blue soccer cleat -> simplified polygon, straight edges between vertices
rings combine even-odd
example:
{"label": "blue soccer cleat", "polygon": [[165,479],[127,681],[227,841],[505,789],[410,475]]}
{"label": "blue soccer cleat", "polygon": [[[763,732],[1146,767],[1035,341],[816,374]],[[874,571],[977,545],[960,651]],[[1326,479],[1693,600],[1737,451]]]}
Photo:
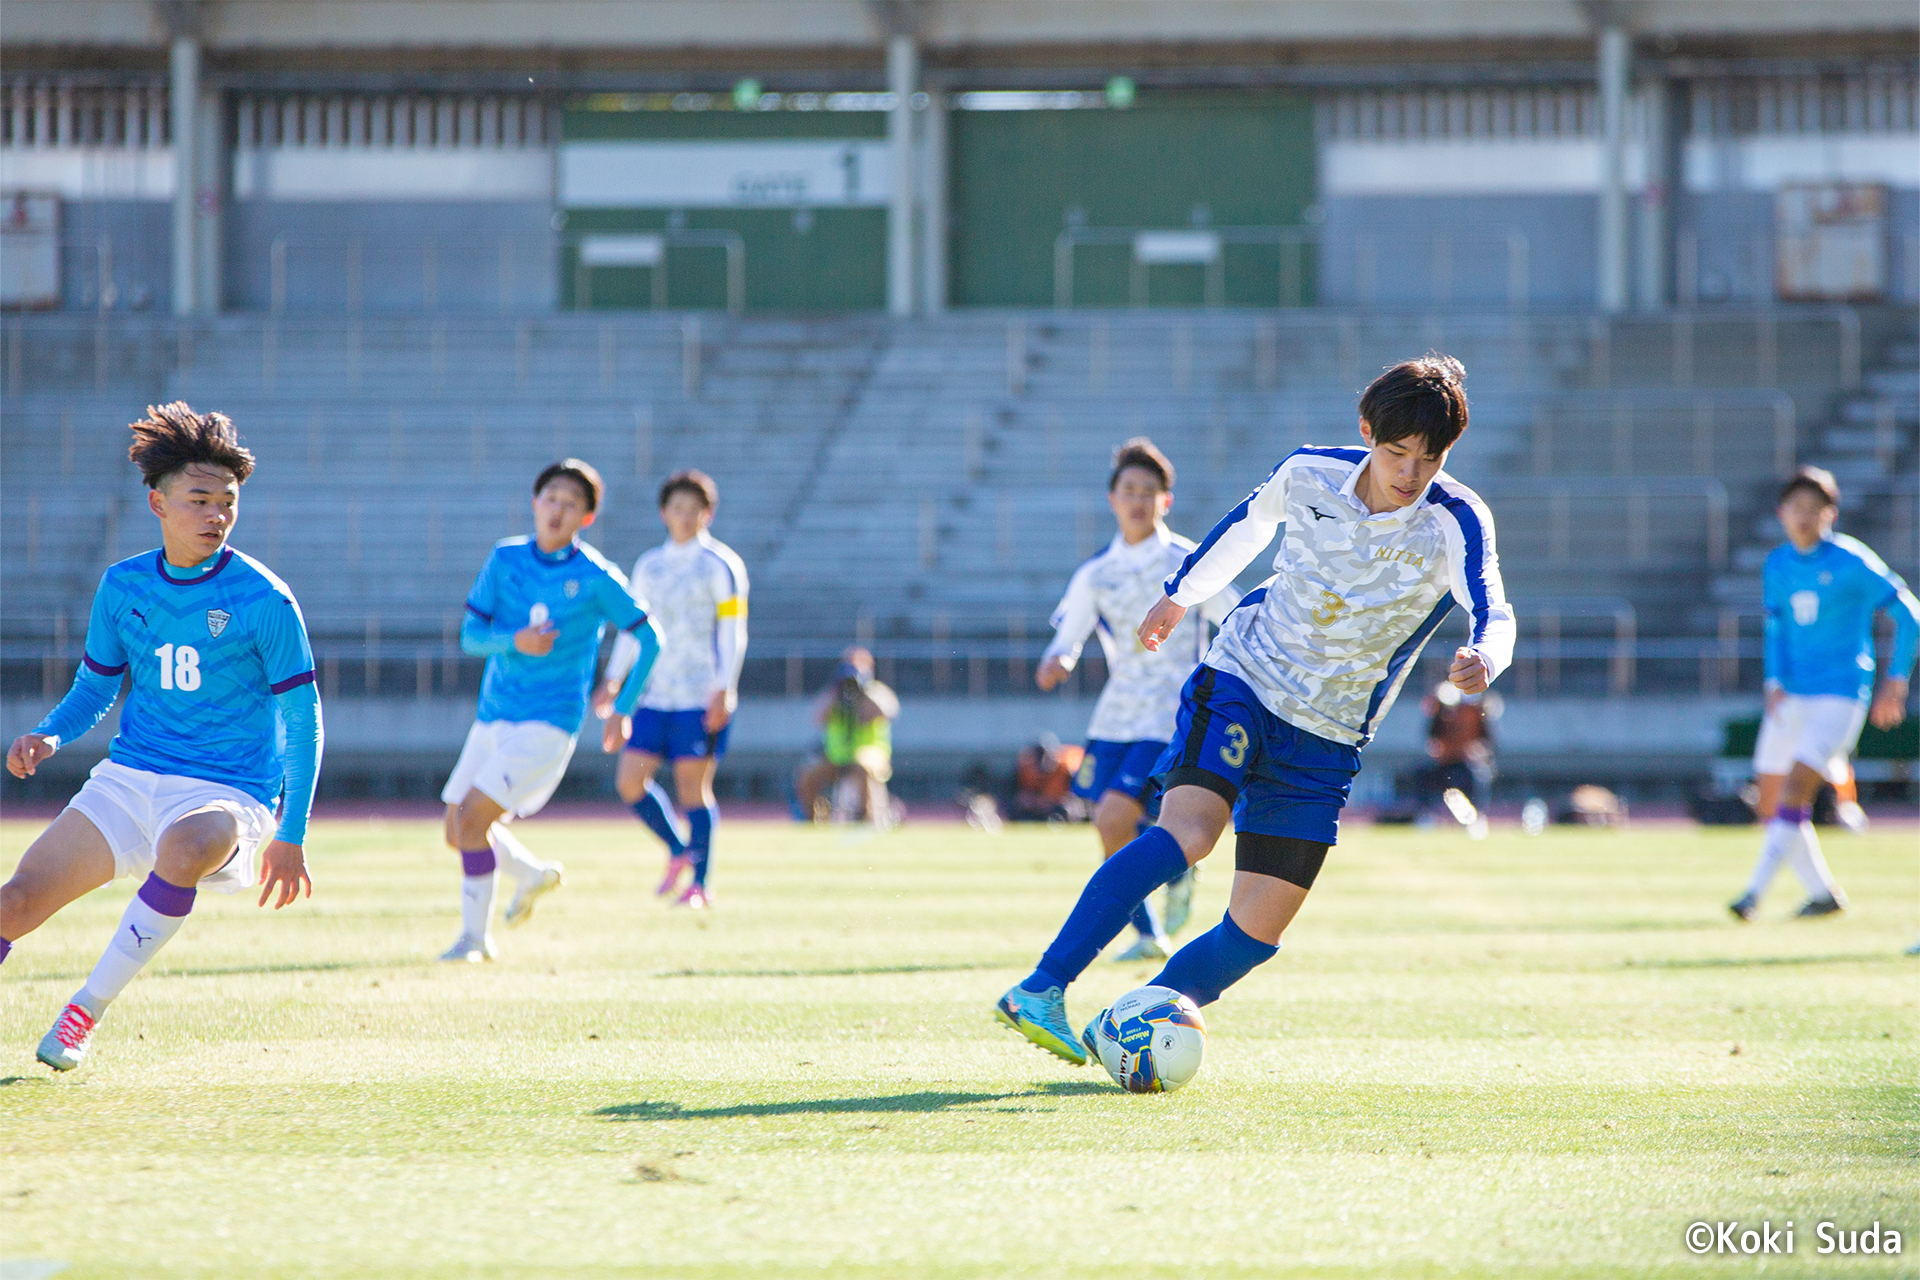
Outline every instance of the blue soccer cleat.
{"label": "blue soccer cleat", "polygon": [[1030,992],[1017,985],[1001,997],[995,1008],[995,1019],[1019,1032],[1035,1045],[1076,1066],[1085,1065],[1088,1059],[1068,1021],[1062,987],[1052,987],[1041,993]]}

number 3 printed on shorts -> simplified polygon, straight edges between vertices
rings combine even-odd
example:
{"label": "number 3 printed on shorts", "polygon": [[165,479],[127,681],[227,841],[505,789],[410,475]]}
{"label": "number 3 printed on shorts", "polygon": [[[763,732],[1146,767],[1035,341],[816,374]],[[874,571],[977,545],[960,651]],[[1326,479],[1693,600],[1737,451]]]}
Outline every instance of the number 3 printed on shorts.
{"label": "number 3 printed on shorts", "polygon": [[162,690],[196,691],[201,685],[199,654],[194,646],[166,644],[157,648],[154,653],[160,662],[159,679]]}
{"label": "number 3 printed on shorts", "polygon": [[1225,733],[1228,745],[1222,747],[1219,753],[1222,760],[1231,768],[1238,769],[1244,764],[1249,744],[1249,736],[1245,728],[1236,722],[1227,726]]}

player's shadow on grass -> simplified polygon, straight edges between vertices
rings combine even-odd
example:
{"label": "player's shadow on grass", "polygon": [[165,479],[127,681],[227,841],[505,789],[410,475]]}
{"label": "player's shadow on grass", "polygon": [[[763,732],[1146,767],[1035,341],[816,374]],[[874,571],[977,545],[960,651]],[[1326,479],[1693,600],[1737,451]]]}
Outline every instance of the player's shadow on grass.
{"label": "player's shadow on grass", "polygon": [[1897,963],[1901,958],[1896,952],[1804,956],[1717,957],[1690,959],[1639,959],[1625,961],[1620,967],[1640,969],[1705,969],[1879,963]]}
{"label": "player's shadow on grass", "polygon": [[1011,963],[956,963],[952,964],[911,964],[829,968],[711,969],[685,968],[658,972],[655,976],[661,978],[788,978],[904,975],[928,973],[977,971],[1013,968]]}
{"label": "player's shadow on grass", "polygon": [[[359,971],[397,971],[419,966],[418,956],[383,960],[295,962],[272,964],[158,969],[147,975],[148,980],[173,980],[203,977]],[[91,971],[34,973],[35,980],[64,981],[84,980]]]}
{"label": "player's shadow on grass", "polygon": [[1110,1087],[1088,1082],[1050,1082],[1031,1089],[1009,1092],[922,1091],[908,1094],[741,1104],[721,1107],[687,1108],[673,1101],[648,1101],[610,1105],[591,1112],[594,1117],[616,1122],[777,1117],[810,1114],[934,1113],[981,1104],[1052,1098],[1110,1091]]}

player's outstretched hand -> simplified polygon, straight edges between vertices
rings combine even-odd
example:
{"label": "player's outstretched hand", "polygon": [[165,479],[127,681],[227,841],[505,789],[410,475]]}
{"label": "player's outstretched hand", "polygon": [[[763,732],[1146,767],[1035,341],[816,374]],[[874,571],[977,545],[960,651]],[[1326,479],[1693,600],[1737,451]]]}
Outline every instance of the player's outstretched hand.
{"label": "player's outstretched hand", "polygon": [[529,656],[545,656],[551,651],[557,639],[557,629],[550,621],[518,630],[514,636],[514,647],[520,652]]}
{"label": "player's outstretched hand", "polygon": [[1187,607],[1176,604],[1165,595],[1151,608],[1135,634],[1144,649],[1157,652],[1161,644],[1171,633],[1187,612]]}
{"label": "player's outstretched hand", "polygon": [[631,717],[614,715],[609,715],[604,719],[602,741],[603,752],[609,754],[619,753],[631,737],[632,729]]}
{"label": "player's outstretched hand", "polygon": [[1905,705],[1909,688],[1908,681],[1903,679],[1890,679],[1882,683],[1871,704],[1869,718],[1874,727],[1883,731],[1890,730],[1899,725],[1905,718]]}
{"label": "player's outstretched hand", "polygon": [[605,720],[612,715],[617,695],[617,687],[609,682],[598,687],[593,694],[590,703],[590,710],[595,717]]}
{"label": "player's outstretched hand", "polygon": [[29,733],[17,738],[11,745],[7,759],[7,768],[16,778],[26,778],[34,774],[38,764],[52,756],[58,748],[56,739],[43,735]]}
{"label": "player's outstretched hand", "polygon": [[1489,688],[1491,680],[1490,670],[1484,658],[1476,651],[1467,647],[1457,649],[1454,661],[1449,672],[1449,681],[1464,693],[1471,695],[1484,692]]}
{"label": "player's outstretched hand", "polygon": [[303,888],[307,897],[311,897],[312,883],[306,867],[302,846],[275,839],[268,844],[263,852],[260,879],[263,889],[257,905],[266,906],[269,897],[279,893],[273,909],[278,910],[298,898]]}
{"label": "player's outstretched hand", "polygon": [[1043,691],[1051,691],[1068,678],[1069,670],[1058,657],[1049,657],[1040,664],[1035,673],[1035,681],[1038,688]]}
{"label": "player's outstretched hand", "polygon": [[730,723],[734,710],[727,692],[722,691],[712,695],[703,717],[703,727],[708,734],[717,734]]}

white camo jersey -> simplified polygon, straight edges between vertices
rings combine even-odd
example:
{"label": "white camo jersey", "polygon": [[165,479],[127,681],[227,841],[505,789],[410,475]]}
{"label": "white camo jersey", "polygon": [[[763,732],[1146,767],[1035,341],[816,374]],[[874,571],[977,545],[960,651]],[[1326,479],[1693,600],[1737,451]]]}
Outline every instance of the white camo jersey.
{"label": "white camo jersey", "polygon": [[1274,575],[1245,596],[1228,618],[1205,658],[1205,664],[1243,679],[1279,719],[1331,741],[1358,746],[1368,742],[1392,704],[1424,645],[1456,603],[1469,614],[1471,642],[1496,678],[1511,662],[1517,626],[1500,578],[1490,510],[1472,490],[1440,471],[1415,505],[1371,515],[1354,491],[1369,456],[1367,449],[1306,446],[1289,455],[1250,496],[1229,513],[1164,584],[1174,603],[1193,605],[1209,599],[1256,557],[1284,524]]}
{"label": "white camo jersey", "polygon": [[1134,634],[1146,614],[1161,597],[1164,578],[1176,569],[1196,544],[1159,525],[1155,534],[1130,547],[1120,535],[1076,570],[1051,620],[1057,632],[1042,657],[1059,659],[1070,671],[1077,662],[1090,631],[1098,634],[1108,664],[1108,677],[1087,729],[1088,739],[1119,742],[1168,741],[1173,735],[1182,687],[1207,650],[1210,623],[1220,625],[1240,596],[1230,585],[1209,598],[1189,619],[1184,619],[1157,652],[1145,649]]}
{"label": "white camo jersey", "polygon": [[[651,603],[649,614],[662,648],[641,695],[639,707],[663,711],[705,709],[716,692],[735,695],[747,643],[748,579],[744,564],[734,551],[703,530],[686,543],[669,542],[643,553],[635,562],[630,584],[635,597]],[[610,682],[622,679],[639,655],[638,641],[624,632],[618,638],[606,673]]]}

